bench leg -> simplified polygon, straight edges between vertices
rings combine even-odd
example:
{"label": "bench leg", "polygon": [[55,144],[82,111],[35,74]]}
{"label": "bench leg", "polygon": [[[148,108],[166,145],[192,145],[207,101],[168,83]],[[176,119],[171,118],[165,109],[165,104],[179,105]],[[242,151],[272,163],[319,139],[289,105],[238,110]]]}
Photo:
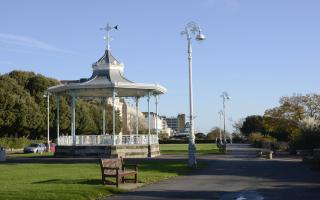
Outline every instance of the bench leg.
{"label": "bench leg", "polygon": [[135,174],[135,183],[137,183],[138,174]]}
{"label": "bench leg", "polygon": [[120,177],[117,176],[116,179],[116,187],[119,187],[119,181]]}
{"label": "bench leg", "polygon": [[106,177],[102,176],[102,183],[104,186],[105,182],[105,178]]}
{"label": "bench leg", "polygon": [[125,178],[124,177],[120,178],[122,179],[122,183],[125,183]]}

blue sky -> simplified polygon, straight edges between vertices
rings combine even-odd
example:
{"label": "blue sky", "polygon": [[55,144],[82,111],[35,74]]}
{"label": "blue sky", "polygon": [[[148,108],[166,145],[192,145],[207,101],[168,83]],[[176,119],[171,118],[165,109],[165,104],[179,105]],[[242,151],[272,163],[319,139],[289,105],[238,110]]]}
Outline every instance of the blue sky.
{"label": "blue sky", "polygon": [[[91,66],[103,53],[105,46],[103,39],[104,32],[98,30],[107,23],[118,24],[120,30],[112,33],[114,39],[111,44],[113,55],[125,64],[125,74],[130,80],[148,83],[160,83],[168,89],[167,93],[160,98],[160,114],[174,116],[180,113],[188,113],[188,87],[187,40],[179,35],[189,21],[197,21],[207,38],[203,43],[193,42],[194,107],[196,116],[195,127],[201,131],[207,131],[219,124],[218,111],[222,108],[221,92],[227,91],[232,99],[227,105],[227,115],[235,121],[252,114],[263,114],[266,109],[277,106],[280,97],[299,93],[319,93],[320,55],[320,29],[319,25],[320,15],[320,1],[312,0],[156,0],[126,0],[109,1],[87,0],[52,1],[34,0],[25,1],[11,0],[2,0],[0,4],[0,74],[6,73],[14,69],[32,71],[59,79],[77,79],[91,76]],[[232,130],[229,123],[228,129]]]}

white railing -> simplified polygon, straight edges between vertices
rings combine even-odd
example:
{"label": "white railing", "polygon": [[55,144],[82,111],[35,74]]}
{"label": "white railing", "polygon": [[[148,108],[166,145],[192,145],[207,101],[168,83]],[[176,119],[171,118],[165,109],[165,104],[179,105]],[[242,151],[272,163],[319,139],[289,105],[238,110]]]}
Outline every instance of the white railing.
{"label": "white railing", "polygon": [[[113,145],[113,136],[111,135],[77,135],[76,138],[76,145],[93,145],[91,146],[98,145]],[[117,145],[147,145],[148,143],[148,135],[116,135],[114,140],[114,144]],[[72,136],[60,136],[58,145],[73,145],[73,141]],[[151,135],[150,136],[150,144],[158,144],[158,136],[153,134]]]}

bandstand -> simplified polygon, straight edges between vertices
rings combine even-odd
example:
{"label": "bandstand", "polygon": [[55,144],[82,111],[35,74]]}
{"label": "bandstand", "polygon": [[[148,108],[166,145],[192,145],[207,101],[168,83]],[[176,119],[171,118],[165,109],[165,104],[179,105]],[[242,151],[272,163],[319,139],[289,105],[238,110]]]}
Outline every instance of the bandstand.
{"label": "bandstand", "polygon": [[[48,88],[47,92],[56,97],[57,107],[57,143],[55,155],[58,157],[123,157],[152,157],[160,155],[158,139],[158,134],[151,134],[150,125],[150,98],[155,96],[156,111],[158,104],[158,95],[164,94],[166,90],[163,86],[156,84],[135,83],[124,77],[124,65],[114,58],[109,47],[109,32],[113,28],[107,25],[107,47],[103,56],[96,62],[92,66],[93,72],[90,78],[86,79],[82,79],[75,81],[64,81],[59,85]],[[105,105],[103,108],[103,134],[99,135],[76,135],[75,117],[76,100],[79,98],[83,99],[94,98],[99,98],[105,101],[109,98],[112,98],[113,109],[112,114],[113,123],[112,134],[105,133],[106,128],[105,119]],[[116,134],[115,125],[115,98],[126,98],[128,97],[134,98],[136,103],[136,117],[135,134]],[[60,96],[71,96],[71,134],[68,136],[61,136],[59,130],[60,119],[59,115],[60,109]],[[143,135],[139,134],[139,115],[138,117],[139,101],[142,98],[146,98],[148,105],[148,119],[147,124],[148,130],[148,134]]]}

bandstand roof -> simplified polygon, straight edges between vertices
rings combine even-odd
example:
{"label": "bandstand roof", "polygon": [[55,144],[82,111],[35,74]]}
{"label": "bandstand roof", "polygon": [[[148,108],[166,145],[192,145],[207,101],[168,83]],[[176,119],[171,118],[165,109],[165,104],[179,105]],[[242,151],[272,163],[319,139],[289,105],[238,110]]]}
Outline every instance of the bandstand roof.
{"label": "bandstand roof", "polygon": [[129,80],[124,76],[124,65],[114,58],[110,50],[106,50],[103,56],[96,62],[92,66],[93,72],[91,77],[78,80],[68,81],[61,81],[61,84],[56,86],[50,87],[47,91],[53,94],[58,95],[62,95],[72,93],[79,97],[112,97],[114,89],[117,93],[116,97],[139,97],[148,95],[149,91],[153,95],[162,94],[166,92],[166,88],[158,84],[154,84],[136,83]]}

